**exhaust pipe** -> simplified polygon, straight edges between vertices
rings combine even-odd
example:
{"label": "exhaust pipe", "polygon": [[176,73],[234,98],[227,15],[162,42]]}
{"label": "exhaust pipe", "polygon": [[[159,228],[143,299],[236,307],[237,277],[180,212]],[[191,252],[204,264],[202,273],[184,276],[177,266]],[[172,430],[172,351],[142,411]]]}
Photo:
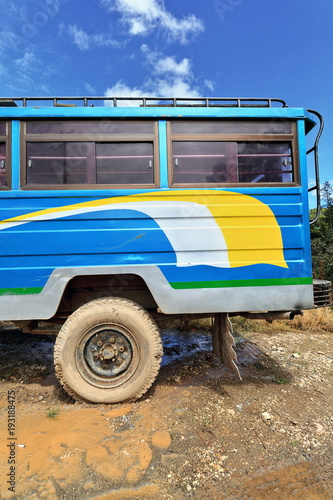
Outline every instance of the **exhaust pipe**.
{"label": "exhaust pipe", "polygon": [[242,312],[237,315],[239,315],[247,319],[259,319],[265,320],[271,323],[274,320],[280,319],[281,320],[293,320],[295,316],[299,315],[303,316],[303,312],[299,310],[298,310],[293,311],[268,312],[262,313],[246,313]]}

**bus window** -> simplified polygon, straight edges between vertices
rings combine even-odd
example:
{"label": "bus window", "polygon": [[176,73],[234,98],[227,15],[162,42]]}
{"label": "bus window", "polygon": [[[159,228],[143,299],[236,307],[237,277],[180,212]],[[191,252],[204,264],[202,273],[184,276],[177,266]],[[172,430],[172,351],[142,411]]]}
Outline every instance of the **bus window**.
{"label": "bus window", "polygon": [[293,177],[291,147],[290,143],[286,142],[239,142],[237,145],[237,158],[239,177],[239,182],[244,183],[269,182],[293,182]]}
{"label": "bus window", "polygon": [[70,142],[32,142],[27,144],[27,184],[86,184],[88,180],[88,164],[94,163],[89,161],[89,147],[92,143]]}
{"label": "bus window", "polygon": [[7,156],[6,152],[7,148],[7,127],[5,122],[0,122],[0,188],[7,187]]}
{"label": "bus window", "polygon": [[43,134],[47,135],[52,134],[74,134],[85,135],[85,139],[89,140],[88,134],[93,136],[107,134],[115,135],[116,134],[133,134],[137,136],[139,134],[154,134],[154,121],[143,121],[137,122],[121,120],[117,121],[104,120],[102,121],[64,121],[26,122],[26,134]]}
{"label": "bus window", "polygon": [[190,122],[186,121],[172,122],[169,127],[169,139],[170,157],[172,161],[170,165],[170,184],[174,187],[189,186],[213,186],[226,184],[281,183],[289,184],[295,182],[294,160],[294,125],[289,121],[239,121],[198,121]]}
{"label": "bus window", "polygon": [[153,176],[153,143],[102,143],[96,144],[96,156],[97,184],[153,184],[154,181]]}
{"label": "bus window", "polygon": [[234,155],[236,150],[232,143],[222,142],[201,142],[183,141],[181,142],[174,142],[173,147],[174,171],[174,183],[180,184],[185,183],[203,184],[210,183],[224,183],[229,182],[234,172],[235,176],[234,182],[238,182],[236,172],[230,170],[230,165],[229,158],[231,155],[229,150],[234,149]]}
{"label": "bus window", "polygon": [[4,142],[0,142],[0,187],[6,186],[7,185],[6,168],[6,143]]}
{"label": "bus window", "polygon": [[287,120],[278,120],[275,118],[271,120],[227,120],[201,120],[203,121],[195,120],[191,121],[183,120],[172,122],[172,133],[175,134],[253,134],[292,134],[292,122]]}
{"label": "bus window", "polygon": [[61,187],[69,185],[79,187],[85,187],[89,185],[112,186],[116,187],[134,185],[145,187],[157,186],[157,127],[153,121],[133,122],[120,121],[84,122],[27,122],[25,135],[26,143],[26,154],[24,174],[24,183],[28,188]]}

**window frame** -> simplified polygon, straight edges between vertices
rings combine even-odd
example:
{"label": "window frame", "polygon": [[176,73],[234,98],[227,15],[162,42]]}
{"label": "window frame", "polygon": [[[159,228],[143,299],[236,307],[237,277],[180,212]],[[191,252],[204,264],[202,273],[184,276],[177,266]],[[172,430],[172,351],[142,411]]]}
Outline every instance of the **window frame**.
{"label": "window frame", "polygon": [[10,122],[6,120],[1,120],[1,123],[5,123],[5,135],[0,134],[0,143],[5,143],[5,151],[6,157],[5,161],[6,179],[6,185],[2,186],[0,184],[0,190],[4,191],[7,190],[11,190],[11,177],[12,179],[11,170],[12,172],[11,165],[11,129]]}
{"label": "window frame", "polygon": [[[27,134],[26,129],[27,123],[35,122],[39,123],[62,122],[84,122],[98,126],[99,120],[67,118],[68,119],[58,119],[46,118],[36,120],[30,119],[21,122],[21,185],[23,190],[57,190],[120,189],[141,189],[158,188],[160,185],[159,151],[158,120],[154,118],[147,120],[136,120],[110,119],[102,121],[114,122],[118,121],[132,123],[140,125],[143,121],[152,123],[153,132],[150,134],[105,134],[101,133],[97,130],[95,134],[86,132],[79,134],[49,134],[45,133]],[[152,143],[153,147],[153,183],[111,184],[105,184],[89,183],[79,184],[27,184],[27,143],[29,142],[78,142],[95,143],[128,142],[145,142]]]}
{"label": "window frame", "polygon": [[[181,121],[173,119],[167,122],[167,139],[168,161],[168,183],[171,188],[200,188],[205,187],[209,188],[214,187],[291,187],[300,186],[299,152],[297,141],[297,124],[296,120],[288,120],[291,124],[291,133],[284,134],[280,133],[272,134],[259,133],[247,134],[237,134],[233,133],[227,134],[211,134],[172,133],[172,123]],[[290,182],[260,182],[256,183],[240,182],[219,182],[215,183],[203,182],[198,183],[194,182],[189,183],[181,182],[174,183],[174,173],[173,142],[197,142],[226,142],[230,143],[245,142],[287,142],[291,144],[292,167],[292,174],[293,180]],[[268,120],[264,118],[262,119],[253,119],[253,121],[262,122]],[[224,121],[228,122],[232,119],[216,119],[216,121]],[[203,122],[209,119],[192,120],[196,122],[200,121]],[[237,121],[243,121],[238,118]],[[208,121],[212,121],[211,117]],[[250,120],[247,117],[246,121]]]}

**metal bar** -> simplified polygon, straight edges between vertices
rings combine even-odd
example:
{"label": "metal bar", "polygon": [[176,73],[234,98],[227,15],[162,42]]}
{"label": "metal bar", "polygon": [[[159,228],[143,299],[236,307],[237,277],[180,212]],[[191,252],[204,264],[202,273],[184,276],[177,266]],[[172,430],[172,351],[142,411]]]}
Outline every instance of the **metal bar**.
{"label": "metal bar", "polygon": [[307,155],[314,152],[315,179],[315,184],[312,188],[308,189],[308,192],[316,190],[316,213],[314,219],[310,220],[310,224],[314,223],[318,220],[320,213],[321,206],[320,185],[319,167],[318,148],[319,142],[324,126],[324,121],[322,116],[317,111],[311,110],[306,110],[309,112],[317,116],[320,125],[319,130],[314,143],[314,146],[306,152]]}
{"label": "metal bar", "polygon": [[224,98],[218,97],[214,98],[200,97],[187,98],[165,97],[115,97],[103,97],[89,96],[91,97],[80,96],[68,97],[54,96],[52,97],[20,97],[6,98],[6,102],[10,101],[22,103],[23,108],[27,106],[29,101],[52,102],[53,106],[59,105],[59,101],[70,101],[81,102],[83,106],[87,106],[89,101],[112,101],[114,107],[118,107],[120,101],[141,101],[143,107],[152,106],[164,106],[179,107],[177,106],[192,107],[198,106],[205,107],[273,107],[273,104],[278,104],[284,107],[288,107],[284,100],[273,98]]}

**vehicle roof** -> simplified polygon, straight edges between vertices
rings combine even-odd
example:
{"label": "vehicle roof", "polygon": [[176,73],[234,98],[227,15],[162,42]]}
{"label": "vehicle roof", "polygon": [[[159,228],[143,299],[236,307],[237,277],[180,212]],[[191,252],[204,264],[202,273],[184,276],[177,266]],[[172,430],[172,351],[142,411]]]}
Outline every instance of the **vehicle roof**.
{"label": "vehicle roof", "polygon": [[0,118],[24,119],[31,118],[53,118],[84,119],[111,118],[151,118],[172,119],[181,118],[215,118],[282,119],[296,119],[305,120],[306,132],[310,131],[316,124],[316,120],[311,113],[303,108],[289,108],[284,100],[272,98],[214,98],[210,97],[180,98],[139,97],[36,97],[0,98]]}

